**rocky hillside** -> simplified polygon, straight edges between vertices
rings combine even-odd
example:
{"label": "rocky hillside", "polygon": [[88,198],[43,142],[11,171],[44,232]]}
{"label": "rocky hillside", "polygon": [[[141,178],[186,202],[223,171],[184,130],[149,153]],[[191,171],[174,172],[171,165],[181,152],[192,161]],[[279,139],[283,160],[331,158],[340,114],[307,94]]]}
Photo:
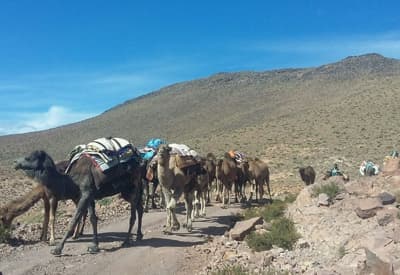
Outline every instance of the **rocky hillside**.
{"label": "rocky hillside", "polygon": [[[102,136],[116,136],[128,138],[140,147],[151,137],[163,137],[172,142],[185,143],[204,154],[211,151],[220,156],[229,149],[241,150],[249,155],[261,157],[269,162],[273,186],[299,186],[296,166],[312,164],[320,174],[336,162],[352,176],[356,175],[358,166],[365,158],[381,163],[384,156],[398,145],[398,119],[400,115],[400,61],[373,54],[346,58],[338,62],[314,68],[277,70],[260,72],[221,73],[205,78],[172,85],[139,98],[133,99],[105,112],[101,115],[85,121],[41,132],[0,137],[0,177],[3,181],[12,180],[22,176],[12,171],[12,160],[36,149],[44,149],[57,160],[64,158],[74,145],[85,143]],[[8,198],[20,185],[17,181],[0,187],[15,185],[10,192],[2,192]]]}
{"label": "rocky hillside", "polygon": [[[396,175],[385,175],[361,178],[345,183],[340,179],[334,177],[325,182],[320,180],[315,184],[304,188],[299,194],[295,202],[290,204],[285,216],[293,220],[297,231],[301,236],[292,250],[288,250],[277,246],[265,251],[256,252],[250,248],[245,241],[232,239],[232,233],[216,238],[209,242],[187,250],[189,261],[196,259],[202,259],[199,264],[200,274],[210,274],[225,271],[243,271],[229,274],[282,274],[364,274],[388,275],[400,274],[400,260],[398,256],[400,251],[400,216],[398,199],[400,192],[400,173]],[[322,200],[323,195],[315,196],[315,188],[332,184],[339,186],[339,192],[327,201]],[[271,230],[271,224],[265,223],[254,227],[258,235]],[[237,230],[235,226],[230,232]]]}

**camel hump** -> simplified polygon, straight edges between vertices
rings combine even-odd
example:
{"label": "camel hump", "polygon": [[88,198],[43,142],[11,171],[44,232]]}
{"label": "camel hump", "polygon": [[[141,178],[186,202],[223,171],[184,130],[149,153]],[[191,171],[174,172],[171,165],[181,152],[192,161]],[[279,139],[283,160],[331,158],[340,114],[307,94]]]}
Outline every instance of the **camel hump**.
{"label": "camel hump", "polygon": [[181,169],[184,168],[198,164],[198,162],[193,156],[189,156],[177,155],[175,156],[176,166]]}

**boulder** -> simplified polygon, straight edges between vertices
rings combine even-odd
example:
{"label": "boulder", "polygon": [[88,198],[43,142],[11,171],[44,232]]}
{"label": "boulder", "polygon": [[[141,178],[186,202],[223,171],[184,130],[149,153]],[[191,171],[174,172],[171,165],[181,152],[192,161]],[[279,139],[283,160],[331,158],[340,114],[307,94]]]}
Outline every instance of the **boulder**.
{"label": "boulder", "polygon": [[324,193],[320,193],[322,194],[319,194],[318,199],[318,206],[329,206],[330,202],[330,199],[328,195]]}
{"label": "boulder", "polygon": [[383,192],[378,195],[378,197],[381,201],[383,205],[393,204],[396,200],[396,197],[391,194],[387,192]]}
{"label": "boulder", "polygon": [[230,230],[230,238],[234,240],[243,240],[246,235],[250,233],[250,231],[254,229],[255,225],[264,223],[262,217],[255,217],[244,221],[237,222],[234,227]]}
{"label": "boulder", "polygon": [[356,213],[360,218],[365,219],[375,216],[377,211],[383,207],[381,202],[379,199],[375,198],[369,198],[365,199],[361,199],[358,204],[359,205],[355,210]]}

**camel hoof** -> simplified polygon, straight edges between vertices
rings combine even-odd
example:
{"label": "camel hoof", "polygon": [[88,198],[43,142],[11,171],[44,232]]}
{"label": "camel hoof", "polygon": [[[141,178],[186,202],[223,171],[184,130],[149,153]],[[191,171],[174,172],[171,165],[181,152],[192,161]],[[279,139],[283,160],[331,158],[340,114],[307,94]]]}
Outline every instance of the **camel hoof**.
{"label": "camel hoof", "polygon": [[164,231],[163,229],[163,233],[166,235],[171,235],[171,233],[172,235],[171,230],[169,230],[165,229]]}
{"label": "camel hoof", "polygon": [[49,242],[49,246],[55,246],[56,244],[55,240],[50,240]]}
{"label": "camel hoof", "polygon": [[136,241],[139,241],[143,239],[143,234],[142,233],[138,233],[136,239]]}
{"label": "camel hoof", "polygon": [[99,250],[98,245],[94,244],[93,244],[89,246],[88,245],[87,251],[92,254],[95,254],[99,252]]}
{"label": "camel hoof", "polygon": [[192,232],[193,229],[192,226],[188,226],[187,229],[187,230],[189,233]]}
{"label": "camel hoof", "polygon": [[187,225],[188,224],[184,223],[182,224],[183,228],[187,228]]}
{"label": "camel hoof", "polygon": [[132,245],[132,241],[129,239],[128,239],[124,241],[121,246],[124,247],[130,247]]}
{"label": "camel hoof", "polygon": [[57,246],[55,248],[50,251],[50,253],[56,256],[62,255],[61,254],[62,250],[63,249]]}

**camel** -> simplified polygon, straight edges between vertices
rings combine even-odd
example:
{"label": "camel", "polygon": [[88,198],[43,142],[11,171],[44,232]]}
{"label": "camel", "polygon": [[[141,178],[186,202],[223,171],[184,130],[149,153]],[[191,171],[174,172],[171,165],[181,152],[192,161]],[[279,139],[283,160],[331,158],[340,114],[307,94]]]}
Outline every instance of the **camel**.
{"label": "camel", "polygon": [[216,162],[215,178],[216,180],[216,195],[215,200],[218,202],[222,202],[222,181],[221,181],[223,176],[222,175],[222,163],[223,159],[218,159]]}
{"label": "camel", "polygon": [[[257,158],[253,159],[249,159],[248,161],[249,167],[249,176],[250,180],[254,180],[254,185],[252,185],[252,189],[250,194],[249,201],[251,201],[253,193],[254,190],[256,195],[256,203],[258,200],[257,195],[259,194],[260,201],[261,199],[262,201],[264,190],[264,186],[263,188],[264,182],[267,186],[268,192],[270,199],[270,201],[272,201],[272,197],[270,189],[269,180],[269,169],[267,164],[261,160]],[[255,186],[255,190],[254,189]]]}
{"label": "camel", "polygon": [[[13,200],[0,208],[0,224],[7,228],[11,228],[12,221],[17,217],[23,214],[29,210],[33,205],[41,199],[45,199],[46,195],[45,192],[45,188],[41,185],[35,185],[31,191],[24,195],[18,198]],[[42,231],[40,239],[45,242],[46,238],[48,222],[48,215],[46,221],[46,217],[43,222]],[[47,200],[47,207],[44,208],[49,210],[50,206]]]}
{"label": "camel", "polygon": [[241,203],[246,201],[246,193],[245,191],[247,183],[249,183],[251,187],[251,182],[249,174],[249,165],[247,160],[239,164],[237,168],[237,174],[236,187],[237,195],[240,199]]}
{"label": "camel", "polygon": [[[158,208],[156,207],[155,198],[156,190],[159,184],[158,178],[157,175],[157,167],[156,162],[151,163],[150,161],[144,161],[142,165],[142,175],[146,175],[142,178],[143,182],[144,196],[144,211],[148,213],[149,207],[149,200],[151,200],[151,205],[152,209]],[[151,191],[150,188],[150,182],[152,185]]]}
{"label": "camel", "polygon": [[[70,177],[63,173],[68,165],[68,161],[60,161],[56,165],[52,159],[48,159],[43,163],[42,171],[34,171],[30,169],[25,169],[21,166],[17,165],[14,167],[17,169],[23,169],[26,175],[39,183],[38,187],[33,188],[32,191],[19,199],[20,200],[26,199],[26,207],[24,207],[25,212],[37,202],[32,200],[32,198],[37,196],[35,194],[41,193],[41,197],[44,202],[44,216],[41,237],[39,238],[43,241],[47,240],[48,225],[50,221],[50,235],[49,244],[54,246],[55,240],[55,222],[57,206],[59,201],[71,199],[76,205],[79,200],[80,194],[79,189],[75,184]],[[75,229],[73,236],[75,238],[82,234],[86,215],[84,215],[81,222]]]}
{"label": "camel", "polygon": [[310,185],[314,183],[316,175],[315,170],[310,166],[306,166],[308,167],[303,167],[299,168],[299,172],[302,180],[306,185]]}
{"label": "camel", "polygon": [[166,227],[163,233],[169,234],[173,231],[179,230],[180,226],[175,211],[177,202],[182,194],[184,194],[184,198],[186,211],[186,222],[184,225],[190,233],[192,230],[192,221],[193,201],[196,171],[189,173],[186,172],[177,166],[177,155],[170,154],[172,149],[169,145],[161,145],[158,152],[157,171],[159,182],[165,199],[167,215]]}
{"label": "camel", "polygon": [[[71,164],[65,181],[61,181],[57,182],[57,179],[62,179],[63,175],[58,172],[54,167],[54,163],[51,157],[44,151],[34,151],[27,157],[17,160],[15,167],[40,178],[43,184],[56,182],[59,184],[54,188],[59,188],[59,193],[63,193],[69,187],[65,183],[72,180],[80,195],[77,205],[76,211],[69,224],[67,231],[62,239],[51,252],[53,255],[60,255],[67,239],[72,236],[81,218],[88,212],[93,231],[93,239],[87,250],[91,253],[98,253],[97,218],[95,211],[95,199],[99,199],[119,193],[131,204],[131,214],[128,231],[124,244],[128,244],[131,237],[131,231],[136,219],[136,210],[138,213],[138,221],[137,240],[142,239],[143,235],[141,231],[143,208],[141,201],[142,189],[140,168],[137,158],[133,158],[125,163],[116,166],[104,173],[94,164],[92,159],[87,155],[83,155]],[[133,147],[133,152],[136,152]]]}
{"label": "camel", "polygon": [[[225,207],[226,201],[226,195],[227,197],[228,205],[232,204],[231,203],[231,201],[230,194],[232,187],[236,185],[234,184],[237,179],[237,168],[235,160],[230,157],[229,153],[225,153],[223,159],[217,163],[216,172],[217,177],[220,181],[222,184],[222,202]],[[234,192],[235,196],[235,200],[237,201],[237,195],[235,191]]]}
{"label": "camel", "polygon": [[216,179],[216,158],[214,154],[210,153],[208,153],[206,157],[205,164],[205,168],[207,172],[208,176],[208,181],[207,199],[207,203],[210,203],[210,192],[212,189],[212,184]]}
{"label": "camel", "polygon": [[204,160],[203,165],[201,168],[200,172],[196,177],[197,182],[194,191],[194,209],[192,213],[192,218],[202,216],[202,217],[206,216],[206,210],[207,196],[209,189],[209,174],[207,170],[207,160]]}

